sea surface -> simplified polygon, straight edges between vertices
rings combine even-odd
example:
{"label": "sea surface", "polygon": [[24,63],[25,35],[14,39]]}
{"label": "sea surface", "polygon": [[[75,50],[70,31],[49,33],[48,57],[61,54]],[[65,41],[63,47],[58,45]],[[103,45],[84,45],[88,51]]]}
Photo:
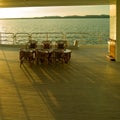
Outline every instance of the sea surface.
{"label": "sea surface", "polygon": [[[92,38],[88,40],[90,40],[94,38],[98,38],[102,37],[103,42],[106,43],[109,37],[109,18],[85,18],[77,19],[74,18],[70,19],[0,19],[0,32],[7,32],[16,33],[23,32],[27,33],[38,32],[62,32],[66,34],[68,32],[75,32],[86,33],[90,33],[89,38],[91,37]],[[96,37],[93,37],[94,35],[95,34]],[[103,36],[100,36],[98,35],[102,35]],[[98,36],[97,36],[96,36],[97,33]],[[95,44],[95,41],[94,42]]]}

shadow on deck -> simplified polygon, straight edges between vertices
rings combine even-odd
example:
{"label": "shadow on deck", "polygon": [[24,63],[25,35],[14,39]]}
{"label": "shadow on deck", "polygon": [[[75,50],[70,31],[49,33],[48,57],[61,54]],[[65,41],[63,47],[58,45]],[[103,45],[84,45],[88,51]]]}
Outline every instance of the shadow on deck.
{"label": "shadow on deck", "polygon": [[120,69],[120,63],[112,61],[108,61],[106,57],[107,51],[107,47],[105,46],[98,47],[98,46],[85,46],[78,49],[72,49],[72,56],[70,62],[66,64],[37,65],[35,64],[31,66],[27,63],[24,63],[20,69],[19,64],[19,49],[11,47],[0,47],[0,65],[1,66],[0,73],[0,120],[115,120],[120,119],[120,77],[119,73]]}

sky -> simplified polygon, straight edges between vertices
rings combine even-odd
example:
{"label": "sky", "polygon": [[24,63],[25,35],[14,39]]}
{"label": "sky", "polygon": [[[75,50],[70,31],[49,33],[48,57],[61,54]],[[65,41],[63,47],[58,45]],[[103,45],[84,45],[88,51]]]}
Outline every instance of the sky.
{"label": "sky", "polygon": [[94,5],[92,6],[58,6],[42,7],[26,7],[10,8],[0,8],[0,18],[16,18],[31,17],[35,17],[52,16],[60,16],[77,15],[83,16],[86,15],[98,15],[105,14],[109,15],[109,5]]}

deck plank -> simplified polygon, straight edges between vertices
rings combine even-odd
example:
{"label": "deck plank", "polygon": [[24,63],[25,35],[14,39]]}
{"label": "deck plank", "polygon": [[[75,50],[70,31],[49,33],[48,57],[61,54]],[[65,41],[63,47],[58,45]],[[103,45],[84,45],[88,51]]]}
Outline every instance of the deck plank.
{"label": "deck plank", "polygon": [[61,120],[116,120],[120,119],[120,77],[119,73],[120,69],[120,63],[113,61],[108,61],[106,57],[107,51],[107,46],[102,47],[88,46],[84,46],[86,47],[81,47],[77,49],[72,49],[72,56],[70,62],[67,64],[61,64],[39,65],[35,64],[31,66],[27,63],[24,63],[20,69],[19,62],[19,49],[11,47],[0,47],[0,67],[1,65],[0,74],[0,120]]}

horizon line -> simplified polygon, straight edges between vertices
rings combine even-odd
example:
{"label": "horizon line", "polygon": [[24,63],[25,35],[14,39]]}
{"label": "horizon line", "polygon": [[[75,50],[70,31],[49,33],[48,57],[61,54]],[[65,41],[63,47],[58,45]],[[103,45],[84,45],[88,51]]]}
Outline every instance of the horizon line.
{"label": "horizon line", "polygon": [[29,18],[27,19],[32,18],[71,18],[69,17],[73,18],[71,17],[76,18],[91,18],[89,17],[93,18],[97,18],[95,17],[101,18],[99,17],[103,18],[107,18],[111,16],[108,14],[95,15],[91,14],[92,15],[73,15],[59,16],[60,15],[56,16],[58,15],[54,16],[50,15],[52,16],[38,16],[34,17],[36,16],[30,17],[19,17],[5,18],[7,17],[3,18],[0,18],[1,19],[26,19]]}

